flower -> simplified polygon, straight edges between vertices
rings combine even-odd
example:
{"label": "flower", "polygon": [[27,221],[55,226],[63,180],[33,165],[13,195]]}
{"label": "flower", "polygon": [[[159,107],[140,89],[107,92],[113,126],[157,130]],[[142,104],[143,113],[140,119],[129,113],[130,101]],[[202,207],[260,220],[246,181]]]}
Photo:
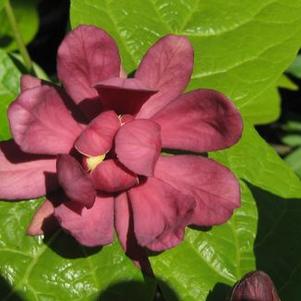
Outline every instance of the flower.
{"label": "flower", "polygon": [[[47,198],[35,215],[28,229],[28,234],[35,235],[43,233],[43,223],[50,217],[55,217],[61,226],[83,245],[88,246],[106,245],[113,241],[114,227],[124,249],[133,256],[143,248],[160,251],[173,247],[182,241],[185,227],[190,224],[208,226],[224,223],[240,205],[239,183],[231,171],[210,159],[191,153],[212,151],[226,148],[237,142],[241,135],[242,125],[240,114],[229,100],[219,92],[202,89],[182,94],[190,79],[193,66],[193,48],[184,36],[168,35],[162,38],[151,47],[142,60],[133,78],[127,78],[122,70],[118,49],[114,41],[106,32],[93,26],[80,26],[67,35],[59,48],[57,62],[58,77],[62,84],[62,88],[27,75],[21,77],[21,93],[9,108],[8,114],[13,140],[0,143],[0,198],[9,200],[35,198],[47,194]],[[161,155],[161,150],[174,149],[189,152],[181,155]]]}
{"label": "flower", "polygon": [[252,300],[261,301],[280,301],[277,291],[269,275],[262,271],[255,271],[246,274],[234,287],[232,292],[231,301],[254,301]]}

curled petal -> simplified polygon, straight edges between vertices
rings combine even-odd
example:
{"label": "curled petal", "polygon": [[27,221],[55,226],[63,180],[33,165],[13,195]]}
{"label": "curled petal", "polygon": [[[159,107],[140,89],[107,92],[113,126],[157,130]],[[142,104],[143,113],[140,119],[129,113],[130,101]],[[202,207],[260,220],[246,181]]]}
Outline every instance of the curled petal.
{"label": "curled petal", "polygon": [[142,83],[138,79],[134,79],[112,78],[114,79],[107,80],[95,85],[95,87],[99,93],[101,102],[104,109],[114,110],[118,114],[130,114],[135,115],[139,110],[145,101],[147,101],[151,96],[157,92],[156,90],[149,89]]}
{"label": "curled petal", "polygon": [[92,207],[95,199],[96,193],[92,182],[88,174],[84,171],[79,162],[69,155],[59,155],[57,162],[57,172],[59,184],[61,185],[66,195],[73,201],[79,204],[88,208]]}
{"label": "curled petal", "polygon": [[183,36],[167,35],[154,44],[147,52],[137,70],[135,77],[141,81],[147,86],[160,92],[150,98],[143,106],[138,114],[138,118],[149,118],[175,98],[182,93],[189,81],[192,73],[193,65],[193,49],[188,39]]}
{"label": "curled petal", "polygon": [[112,38],[104,31],[94,26],[89,26],[83,25],[70,32],[59,47],[57,61],[58,77],[62,82],[66,90],[76,103],[79,103],[85,99],[93,98],[98,96],[96,91],[93,87],[95,84],[103,80],[113,77],[118,77],[120,73],[120,59],[117,46]]}
{"label": "curled petal", "polygon": [[240,114],[231,101],[226,98],[223,94],[212,90],[196,90],[179,97],[151,118],[158,123],[161,127],[162,146],[168,148],[179,149],[202,152],[217,150],[229,147],[238,141],[241,136],[242,130],[242,120]]}
{"label": "curled petal", "polygon": [[71,112],[67,109],[59,92],[55,88],[46,86],[25,90],[10,106],[8,112],[11,130],[16,142],[24,152],[39,154],[51,154],[68,153],[73,146],[75,140],[82,130],[81,126],[71,117]]}
{"label": "curled petal", "polygon": [[113,229],[114,199],[111,197],[97,196],[93,205],[90,209],[84,208],[79,212],[77,203],[69,202],[64,203],[55,208],[54,214],[62,228],[69,232],[80,244],[90,247],[94,247],[109,244],[113,241]]}
{"label": "curled petal", "polygon": [[31,222],[27,230],[27,234],[34,236],[36,235],[40,235],[44,233],[44,231],[43,227],[45,226],[44,224],[47,220],[48,219],[52,217],[54,212],[54,207],[52,203],[48,200],[45,200],[35,213]]}
{"label": "curled petal", "polygon": [[91,177],[93,181],[95,188],[102,191],[107,192],[117,192],[129,189],[131,187],[137,184],[137,176],[128,170],[124,167],[116,160],[109,159],[104,161],[95,168],[91,174]]}
{"label": "curled petal", "polygon": [[87,156],[96,156],[107,153],[112,147],[113,142],[115,134],[120,126],[120,121],[118,117],[114,111],[108,111],[101,114],[92,121],[81,134],[77,140],[75,144],[75,148],[81,153]]}
{"label": "curled petal", "polygon": [[20,81],[21,92],[25,91],[25,90],[34,88],[38,87],[42,85],[42,81],[39,79],[28,74],[24,75],[22,75]]}
{"label": "curled petal", "polygon": [[161,147],[160,134],[160,126],[151,120],[133,120],[123,125],[117,133],[115,139],[115,150],[119,161],[136,174],[148,176],[152,175],[153,173],[154,166],[160,154]]}
{"label": "curled petal", "polygon": [[178,155],[180,156],[160,157],[156,165],[155,172],[155,177],[160,179],[182,192],[193,197],[196,201],[197,206],[192,217],[191,224],[205,226],[209,226],[224,223],[230,218],[235,208],[240,207],[240,190],[238,181],[232,173],[225,167],[208,158],[199,157],[187,155]]}
{"label": "curled petal", "polygon": [[21,151],[19,147],[12,141],[0,142],[0,199],[6,199],[10,200],[21,199],[27,199],[36,198],[44,195],[48,192],[55,190],[58,186],[56,175],[56,161],[54,157],[50,157],[27,154]]}
{"label": "curled petal", "polygon": [[132,188],[128,193],[133,212],[134,231],[139,245],[144,246],[155,251],[161,251],[173,247],[182,241],[184,234],[184,228],[189,222],[195,206],[195,201],[192,196],[186,195],[160,180],[150,177],[146,182],[139,186]]}

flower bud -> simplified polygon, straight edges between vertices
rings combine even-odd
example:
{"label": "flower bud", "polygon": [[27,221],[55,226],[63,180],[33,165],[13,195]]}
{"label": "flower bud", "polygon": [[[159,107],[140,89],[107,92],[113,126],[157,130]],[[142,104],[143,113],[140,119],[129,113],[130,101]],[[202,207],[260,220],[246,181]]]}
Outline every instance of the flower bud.
{"label": "flower bud", "polygon": [[254,271],[256,272],[251,272],[247,274],[237,283],[235,285],[232,292],[231,301],[281,301],[278,295],[275,287],[270,277],[265,273],[261,271]]}

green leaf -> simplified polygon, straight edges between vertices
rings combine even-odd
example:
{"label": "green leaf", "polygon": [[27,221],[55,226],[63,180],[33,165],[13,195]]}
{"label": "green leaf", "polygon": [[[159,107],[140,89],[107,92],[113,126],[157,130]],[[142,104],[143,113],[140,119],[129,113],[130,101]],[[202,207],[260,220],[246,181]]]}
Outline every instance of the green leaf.
{"label": "green leaf", "polygon": [[23,300],[53,300],[57,301],[74,300],[97,300],[95,299],[121,301],[128,300],[139,301],[144,300],[149,301],[153,300],[155,285],[155,281],[145,276],[145,281],[139,269],[125,256],[118,243],[106,247],[101,250],[83,248],[67,235],[58,232],[46,240],[46,244],[40,237],[34,238],[23,235],[34,211],[38,207],[39,201],[28,201],[11,204],[7,202],[0,202],[0,219],[1,223],[0,244],[0,273],[6,279],[8,288],[4,296],[1,289],[4,283],[0,281],[1,300],[17,300],[16,295]]}
{"label": "green leaf", "polygon": [[286,198],[301,197],[301,183],[299,179],[291,169],[279,156],[272,147],[267,144],[259,135],[252,125],[245,122],[243,135],[240,141],[234,146],[228,149],[209,154],[211,157],[219,161],[230,168],[236,175],[254,185],[262,188],[282,197]]}
{"label": "green leaf", "polygon": [[298,55],[295,60],[289,67],[287,71],[289,73],[293,75],[298,78],[301,78],[301,55]]}
{"label": "green leaf", "polygon": [[[28,44],[33,38],[37,32],[39,24],[38,14],[36,8],[37,4],[37,0],[11,0],[11,4],[17,21],[18,26],[25,44]],[[14,50],[17,48],[8,19],[4,10],[0,11],[0,25],[1,23],[0,32],[0,47],[8,51]]]}
{"label": "green leaf", "polygon": [[[192,230],[186,231],[186,236],[185,240],[182,244],[171,250],[165,252],[159,256],[152,257],[151,262],[156,276],[164,280],[179,296],[179,300],[186,301],[225,300],[225,295],[229,290],[229,288],[247,272],[255,269],[255,261],[253,247],[257,225],[257,213],[256,204],[251,193],[245,183],[241,182],[242,196],[242,204],[241,208],[237,210],[231,219],[225,225],[214,227],[209,231]],[[161,288],[167,301],[175,301],[169,295],[165,285],[161,284]]]}
{"label": "green leaf", "polygon": [[0,0],[0,11],[3,9],[4,5],[7,0]]}
{"label": "green leaf", "polygon": [[256,264],[257,268],[268,273],[274,281],[280,295],[282,301],[300,301],[300,296],[301,266],[300,252],[301,254],[301,243],[300,239],[301,233],[301,225],[300,221],[301,211],[301,199],[296,199],[284,200],[270,193],[264,191],[255,187],[250,187],[256,201],[258,210],[258,222],[257,233],[254,250],[256,255]]}
{"label": "green leaf", "polygon": [[0,140],[8,139],[10,135],[8,126],[7,117],[7,110],[8,106],[12,100],[16,97],[19,91],[19,79],[21,74],[14,64],[10,58],[4,51],[0,49]]}
{"label": "green leaf", "polygon": [[298,146],[300,146],[301,144],[301,133],[297,134],[289,134],[284,136],[281,140],[283,143],[293,147]]}
{"label": "green leaf", "polygon": [[278,82],[278,86],[282,88],[286,88],[286,89],[295,91],[298,90],[298,85],[296,84],[291,80],[284,74],[279,78]]}
{"label": "green leaf", "polygon": [[[192,43],[195,50],[195,64],[193,76],[189,89],[195,89],[201,87],[212,88],[223,92],[234,100],[246,119],[254,123],[265,123],[275,119],[278,114],[279,109],[272,108],[276,101],[270,97],[266,99],[268,92],[277,85],[277,81],[283,72],[294,58],[300,45],[301,25],[301,0],[253,0],[241,1],[237,0],[227,1],[213,0],[209,2],[204,0],[174,1],[158,0],[133,1],[119,0],[117,6],[115,1],[106,0],[102,1],[94,0],[72,0],[71,5],[71,22],[73,27],[82,24],[93,24],[103,28],[107,31],[118,41],[126,71],[131,72],[136,68],[143,55],[152,43],[165,34],[170,33],[182,34],[188,36]],[[272,103],[265,104],[267,100]]]}
{"label": "green leaf", "polygon": [[[287,163],[287,164],[291,166],[293,170],[297,173],[297,174],[301,179],[301,149],[300,147],[294,151],[287,156],[286,156],[285,160]],[[297,136],[299,137],[299,142],[301,145],[301,136]]]}

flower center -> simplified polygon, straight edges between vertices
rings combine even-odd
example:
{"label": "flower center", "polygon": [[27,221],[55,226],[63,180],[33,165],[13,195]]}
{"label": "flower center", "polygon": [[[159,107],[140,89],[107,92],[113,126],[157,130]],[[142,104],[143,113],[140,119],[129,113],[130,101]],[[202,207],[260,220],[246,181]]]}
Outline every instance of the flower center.
{"label": "flower center", "polygon": [[86,159],[86,164],[88,171],[92,171],[104,160],[106,155],[104,154],[101,155],[88,157]]}

